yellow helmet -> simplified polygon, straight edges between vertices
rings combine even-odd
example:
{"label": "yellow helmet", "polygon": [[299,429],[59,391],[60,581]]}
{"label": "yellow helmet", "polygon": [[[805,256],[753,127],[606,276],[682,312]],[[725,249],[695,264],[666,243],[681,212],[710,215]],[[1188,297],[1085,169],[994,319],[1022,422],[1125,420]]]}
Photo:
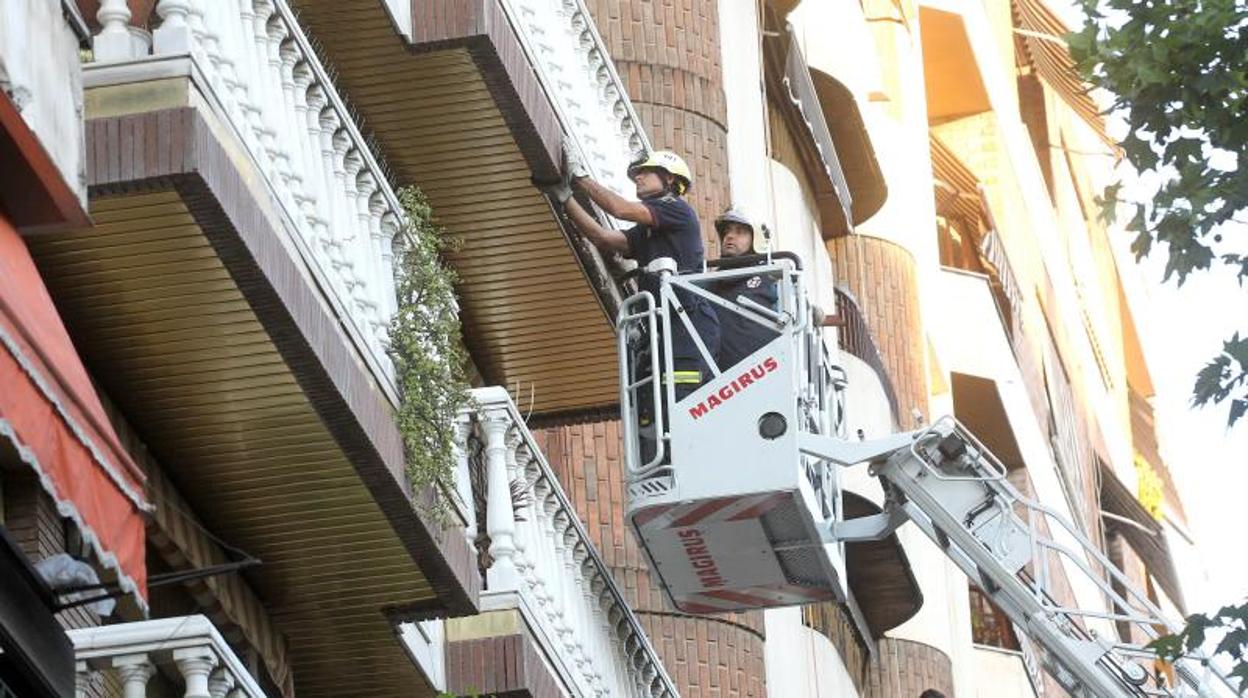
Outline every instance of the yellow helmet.
{"label": "yellow helmet", "polygon": [[660,169],[672,175],[677,181],[677,194],[684,195],[693,185],[693,176],[691,170],[683,158],[670,150],[658,150],[650,153],[629,165],[627,173],[629,177],[633,177],[638,170],[649,168]]}

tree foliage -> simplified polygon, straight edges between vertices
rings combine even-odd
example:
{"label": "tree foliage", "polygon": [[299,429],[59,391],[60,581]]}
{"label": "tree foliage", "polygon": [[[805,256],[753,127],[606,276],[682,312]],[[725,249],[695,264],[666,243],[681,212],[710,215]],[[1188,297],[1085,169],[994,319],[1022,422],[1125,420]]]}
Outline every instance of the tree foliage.
{"label": "tree foliage", "polygon": [[[1241,227],[1248,224],[1248,166],[1248,123],[1248,0],[1079,0],[1086,19],[1083,29],[1066,36],[1070,50],[1086,80],[1116,97],[1112,109],[1124,117],[1129,129],[1121,144],[1126,159],[1138,173],[1154,176],[1160,183],[1156,196],[1146,203],[1122,200],[1120,183],[1110,186],[1103,196],[1108,212],[1129,214],[1128,230],[1135,235],[1131,247],[1138,260],[1161,244],[1167,253],[1165,280],[1174,277],[1181,285],[1191,273],[1224,264],[1235,270],[1241,285],[1248,279],[1248,245]],[[1229,426],[1248,413],[1248,340],[1235,335],[1198,375],[1191,400],[1195,406],[1230,401]],[[1248,295],[1231,303],[1247,319]]]}
{"label": "tree foliage", "polygon": [[407,472],[414,491],[420,496],[432,490],[432,502],[421,499],[428,513],[441,520],[449,513],[445,493],[454,491],[454,422],[457,415],[472,404],[466,370],[467,356],[463,346],[454,291],[455,273],[443,263],[442,256],[448,248],[448,239],[432,221],[432,211],[424,195],[412,186],[397,192],[405,214],[396,237],[395,277],[398,308],[390,328],[390,351],[400,395],[398,423],[404,442]]}
{"label": "tree foliage", "polygon": [[[1086,20],[1082,29],[1066,36],[1070,50],[1086,80],[1116,97],[1112,109],[1123,116],[1129,129],[1121,144],[1125,158],[1137,172],[1157,178],[1160,187],[1150,202],[1122,200],[1120,183],[1109,186],[1104,196],[1107,213],[1129,212],[1128,231],[1135,235],[1131,248],[1139,260],[1161,243],[1168,254],[1164,277],[1182,284],[1190,274],[1224,264],[1234,270],[1241,285],[1248,279],[1248,242],[1242,227],[1248,223],[1248,167],[1248,117],[1248,0],[1078,0]],[[1215,650],[1231,657],[1241,687],[1248,689],[1248,602],[1223,607],[1212,616],[1192,615],[1181,633],[1160,638],[1154,645],[1159,654],[1172,659],[1204,644],[1209,629],[1227,631]],[[1196,376],[1191,402],[1196,406],[1229,401],[1228,427],[1248,413],[1248,339],[1237,332]],[[1229,300],[1228,305],[1248,322],[1248,296]]]}
{"label": "tree foliage", "polygon": [[1189,656],[1204,646],[1209,635],[1222,634],[1213,651],[1214,659],[1224,654],[1231,659],[1233,664],[1230,674],[1233,679],[1237,679],[1240,693],[1248,692],[1248,647],[1248,600],[1238,605],[1227,605],[1212,615],[1194,614],[1188,617],[1184,629],[1177,634],[1163,636],[1149,645],[1163,659],[1174,661],[1184,656]]}

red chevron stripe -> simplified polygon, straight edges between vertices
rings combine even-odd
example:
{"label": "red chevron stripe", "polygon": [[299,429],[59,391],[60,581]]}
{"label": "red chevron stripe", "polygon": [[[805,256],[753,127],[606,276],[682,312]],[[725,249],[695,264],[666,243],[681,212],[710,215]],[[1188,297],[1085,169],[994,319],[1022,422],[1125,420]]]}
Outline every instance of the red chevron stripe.
{"label": "red chevron stripe", "polygon": [[677,505],[671,504],[666,505],[660,505],[648,508],[639,513],[632,518],[635,526],[643,526],[658,517],[673,509]]}
{"label": "red chevron stripe", "polygon": [[790,497],[790,493],[776,493],[763,496],[761,500],[737,513],[727,519],[729,521],[734,521],[757,518],[781,503],[786,499]]}
{"label": "red chevron stripe", "polygon": [[674,528],[688,526],[703,520],[716,512],[733,504],[740,500],[737,498],[721,498],[696,506],[693,510],[677,519],[669,524],[668,528]]}
{"label": "red chevron stripe", "polygon": [[702,596],[709,597],[751,607],[774,605],[775,601],[768,597],[756,596],[739,591],[725,590],[709,590],[701,592]]}

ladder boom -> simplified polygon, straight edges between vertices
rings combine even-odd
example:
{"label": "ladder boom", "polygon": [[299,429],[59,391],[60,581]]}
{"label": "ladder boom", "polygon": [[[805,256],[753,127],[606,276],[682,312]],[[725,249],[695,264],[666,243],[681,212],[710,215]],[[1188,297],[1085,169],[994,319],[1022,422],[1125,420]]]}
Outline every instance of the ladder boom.
{"label": "ladder boom", "polygon": [[[1172,665],[1160,664],[1147,643],[1178,628],[1062,513],[1025,496],[1009,482],[1007,470],[972,434],[950,417],[923,429],[872,440],[846,439],[845,372],[835,365],[806,297],[804,272],[797,256],[781,254],[721,261],[715,270],[677,276],[673,260],[654,260],[647,270],[659,279],[658,293],[638,292],[622,302],[618,323],[621,422],[628,499],[626,517],[662,588],[674,606],[685,613],[706,614],[833,601],[857,608],[847,569],[847,544],[890,546],[905,560],[894,531],[910,520],[1008,616],[1019,632],[1029,677],[1036,686],[1038,662],[1072,695],[1100,698],[1176,697],[1235,692],[1233,685],[1202,656],[1184,657]],[[761,338],[750,354],[713,354],[686,314],[686,303],[706,303]],[[847,491],[841,489],[842,468],[864,465],[880,480],[886,496],[882,511],[846,519]],[[710,376],[698,387],[677,393],[672,337],[677,328],[689,335]],[[774,284],[776,305],[767,308],[732,289]],[[862,613],[853,616],[863,636],[875,636]],[[922,598],[912,577],[903,593]]]}
{"label": "ladder boom", "polygon": [[[1146,645],[1161,634],[1176,630],[1143,592],[1138,589],[1062,514],[1021,494],[1008,480],[1006,470],[978,440],[952,418],[941,419],[927,429],[855,444],[832,439],[808,439],[807,450],[831,461],[847,465],[863,453],[873,473],[899,495],[886,502],[886,510],[893,518],[900,509],[1040,648],[1045,667],[1072,695],[1117,698],[1124,696],[1201,696],[1214,694],[1216,684],[1234,692],[1230,679],[1216,672],[1206,656],[1183,657],[1173,666],[1174,680],[1149,667],[1157,658]],[[1101,605],[1079,605],[1075,588],[1093,591]],[[1113,623],[1125,623],[1129,629],[1125,638],[1117,637]],[[848,527],[841,524],[833,526],[829,537]],[[907,443],[896,447],[898,436],[903,436]]]}

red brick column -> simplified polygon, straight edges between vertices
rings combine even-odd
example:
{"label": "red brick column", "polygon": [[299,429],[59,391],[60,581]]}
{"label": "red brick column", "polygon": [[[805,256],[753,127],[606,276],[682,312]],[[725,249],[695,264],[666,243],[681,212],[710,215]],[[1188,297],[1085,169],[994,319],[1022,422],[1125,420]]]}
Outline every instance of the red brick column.
{"label": "red brick column", "polygon": [[716,0],[585,0],[654,148],[672,150],[684,157],[694,172],[695,184],[689,200],[699,214],[709,252],[717,248],[712,222],[729,204],[726,118],[720,58],[719,29]]}
{"label": "red brick column", "polygon": [[919,312],[919,293],[916,261],[909,251],[893,242],[865,235],[850,235],[828,241],[827,246],[835,267],[836,283],[850,291],[856,299],[874,338],[897,395],[901,428],[914,428],[912,409],[917,408],[929,419],[926,365],[926,343]]}
{"label": "red brick column", "polygon": [[534,435],[628,601],[633,606],[682,696],[765,696],[762,612],[704,618],[683,615],[667,605],[632,535],[624,523],[624,468],[620,456],[619,423],[615,421],[544,429]]}
{"label": "red brick column", "polygon": [[868,685],[862,696],[866,698],[918,698],[925,690],[934,689],[949,698],[954,697],[951,660],[944,652],[926,644],[907,640],[884,638],[878,644],[878,661],[871,664],[868,674]]}
{"label": "red brick column", "polygon": [[[720,57],[717,0],[587,0],[588,7],[654,148],[672,150],[684,157],[693,170],[695,182],[689,200],[700,217],[709,257],[718,254],[712,219],[729,205],[726,120]],[[624,491],[618,422],[551,428],[538,436],[549,459],[650,636],[682,696],[765,696],[762,612],[705,619],[680,614],[667,605],[623,519]]]}

